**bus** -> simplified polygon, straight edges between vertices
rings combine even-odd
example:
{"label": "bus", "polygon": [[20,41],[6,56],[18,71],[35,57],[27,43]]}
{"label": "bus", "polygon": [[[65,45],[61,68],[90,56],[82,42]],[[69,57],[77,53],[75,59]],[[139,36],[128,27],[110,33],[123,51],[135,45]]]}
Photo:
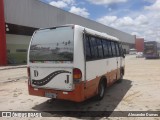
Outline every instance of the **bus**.
{"label": "bus", "polygon": [[28,51],[27,63],[28,73],[28,89],[30,95],[40,96],[55,99],[67,100],[77,102],[81,102],[94,96],[97,100],[101,100],[104,96],[107,87],[111,86],[113,83],[121,81],[123,77],[124,73],[124,58],[122,46],[120,40],[112,36],[84,27],[77,25],[64,25],[50,28],[42,29],[35,31],[31,39]]}
{"label": "bus", "polygon": [[144,43],[144,54],[146,59],[153,58],[159,58],[160,56],[160,43],[159,43],[155,41],[148,41]]}

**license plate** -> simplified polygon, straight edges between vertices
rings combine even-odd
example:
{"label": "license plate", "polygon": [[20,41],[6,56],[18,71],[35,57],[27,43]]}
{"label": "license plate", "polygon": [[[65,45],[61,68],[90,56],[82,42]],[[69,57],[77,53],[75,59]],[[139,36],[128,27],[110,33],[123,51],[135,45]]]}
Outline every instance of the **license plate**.
{"label": "license plate", "polygon": [[56,98],[58,96],[54,93],[45,93],[45,97],[52,98]]}

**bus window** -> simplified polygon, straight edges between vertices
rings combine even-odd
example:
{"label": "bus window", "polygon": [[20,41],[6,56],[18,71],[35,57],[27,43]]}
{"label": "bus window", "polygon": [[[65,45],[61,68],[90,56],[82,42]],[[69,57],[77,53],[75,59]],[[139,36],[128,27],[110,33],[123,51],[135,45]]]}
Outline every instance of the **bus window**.
{"label": "bus window", "polygon": [[103,58],[103,54],[102,43],[101,39],[97,38],[97,44],[99,56],[99,58]]}
{"label": "bus window", "polygon": [[87,62],[89,60],[91,60],[91,51],[90,47],[89,38],[90,37],[86,36],[86,58]]}
{"label": "bus window", "polygon": [[33,38],[32,43],[31,41],[30,52],[30,61],[73,61],[73,50],[74,46],[73,42],[74,40],[73,35],[74,33],[72,27],[60,27],[58,28],[52,29],[48,29],[37,31]]}
{"label": "bus window", "polygon": [[120,44],[116,42],[115,41],[116,49],[117,56],[120,56],[120,52],[118,44]]}
{"label": "bus window", "polygon": [[120,51],[120,56],[124,56],[124,52],[122,46],[122,44],[118,44]]}
{"label": "bus window", "polygon": [[113,56],[112,53],[111,43],[112,42],[108,41],[108,45],[109,53],[109,57],[112,57]]}
{"label": "bus window", "polygon": [[93,60],[98,58],[98,52],[96,40],[94,37],[88,37],[90,38],[90,42],[91,52],[92,58]]}
{"label": "bus window", "polygon": [[111,42],[112,49],[113,57],[117,56],[116,55],[116,50],[114,42]]}
{"label": "bus window", "polygon": [[102,40],[103,48],[104,52],[104,56],[105,58],[109,57],[109,52],[108,48],[109,42],[106,40]]}

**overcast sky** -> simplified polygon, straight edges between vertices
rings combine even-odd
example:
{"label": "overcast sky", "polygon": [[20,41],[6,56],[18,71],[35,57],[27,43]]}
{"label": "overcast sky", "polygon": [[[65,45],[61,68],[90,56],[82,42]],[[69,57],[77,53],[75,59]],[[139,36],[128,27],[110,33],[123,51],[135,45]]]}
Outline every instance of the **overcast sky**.
{"label": "overcast sky", "polygon": [[144,37],[146,40],[155,41],[153,40],[160,41],[160,0],[40,0],[42,1],[49,4],[57,7],[62,9],[84,17],[101,23],[108,26],[113,27],[122,31],[129,33],[133,35],[137,35],[139,37]]}

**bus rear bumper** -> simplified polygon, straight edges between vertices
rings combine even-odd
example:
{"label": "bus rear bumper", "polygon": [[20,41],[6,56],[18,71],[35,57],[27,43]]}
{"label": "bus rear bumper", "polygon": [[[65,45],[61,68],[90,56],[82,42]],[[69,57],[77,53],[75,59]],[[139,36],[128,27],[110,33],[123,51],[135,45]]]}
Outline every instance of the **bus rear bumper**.
{"label": "bus rear bumper", "polygon": [[85,100],[84,97],[84,84],[83,82],[79,84],[77,84],[75,85],[75,89],[72,91],[63,91],[59,90],[47,89],[39,88],[35,88],[30,85],[28,85],[28,90],[30,95],[40,96],[43,97],[47,97],[46,94],[47,93],[55,94],[56,95],[55,99],[67,100],[77,102],[81,102]]}

